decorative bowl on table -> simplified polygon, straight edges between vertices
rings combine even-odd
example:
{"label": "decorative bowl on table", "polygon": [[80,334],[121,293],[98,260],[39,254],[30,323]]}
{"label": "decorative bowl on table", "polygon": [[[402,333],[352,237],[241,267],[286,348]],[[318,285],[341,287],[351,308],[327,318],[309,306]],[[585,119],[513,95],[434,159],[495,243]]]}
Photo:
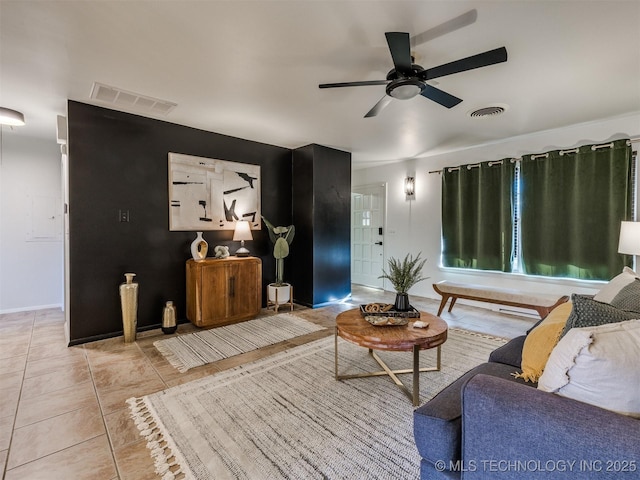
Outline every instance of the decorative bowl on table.
{"label": "decorative bowl on table", "polygon": [[360,305],[360,311],[366,321],[375,326],[396,326],[407,325],[409,321],[409,318],[419,318],[421,313],[412,307],[407,311],[399,311],[395,309],[393,304],[381,303],[370,303],[365,305]]}
{"label": "decorative bowl on table", "polygon": [[378,315],[365,315],[364,319],[372,325],[377,326],[400,326],[407,325],[409,321],[409,317],[400,317],[396,316],[394,317],[390,317]]}

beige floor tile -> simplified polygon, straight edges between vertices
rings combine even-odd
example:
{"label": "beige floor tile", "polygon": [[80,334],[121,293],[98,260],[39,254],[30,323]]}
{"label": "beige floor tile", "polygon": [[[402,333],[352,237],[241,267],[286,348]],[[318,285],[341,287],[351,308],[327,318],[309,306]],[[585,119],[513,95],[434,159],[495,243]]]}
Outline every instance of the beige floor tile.
{"label": "beige floor tile", "polygon": [[89,381],[53,392],[21,400],[16,418],[16,428],[23,427],[53,417],[77,410],[93,407],[98,407],[96,395],[92,383]]}
{"label": "beige floor tile", "polygon": [[18,389],[21,387],[24,375],[22,371],[16,371],[9,373],[4,373],[0,374],[0,391]]}
{"label": "beige floor tile", "polygon": [[115,362],[129,362],[131,363],[138,362],[145,356],[134,342],[133,344],[123,345],[114,345],[109,348],[91,348],[85,347],[86,355],[92,369],[101,367],[105,365],[110,365]]}
{"label": "beige floor tile", "polygon": [[2,360],[3,373],[9,373],[24,372],[26,367],[27,354],[8,358]]}
{"label": "beige floor tile", "polygon": [[0,417],[0,451],[6,450],[9,448],[13,426],[14,420],[14,415],[9,415],[11,416]]}
{"label": "beige floor tile", "polygon": [[64,369],[37,376],[26,378],[23,383],[22,392],[22,399],[30,399],[38,395],[48,394],[84,383],[92,380],[88,366],[85,362],[76,366],[70,366]]}
{"label": "beige floor tile", "polygon": [[66,346],[66,340],[65,333],[61,331],[53,333],[41,332],[36,332],[35,329],[32,335],[30,346],[33,348],[51,344],[57,344]]}
{"label": "beige floor tile", "polygon": [[120,480],[158,480],[159,476],[155,474],[155,466],[150,451],[146,446],[146,441],[143,440],[136,443],[125,446],[115,450],[114,452]]}
{"label": "beige floor tile", "polygon": [[5,451],[0,451],[0,471],[4,472],[5,471],[7,456],[8,458],[8,450],[3,450]]}
{"label": "beige floor tile", "polygon": [[106,435],[101,435],[94,438],[52,454],[48,455],[7,471],[5,480],[87,480],[112,479],[116,474],[116,469]]}
{"label": "beige floor tile", "polygon": [[6,389],[3,388],[0,397],[0,417],[14,416],[17,410],[20,393],[20,388]]}
{"label": "beige floor tile", "polygon": [[158,376],[157,378],[145,381],[137,385],[117,386],[112,387],[98,391],[98,396],[103,415],[106,415],[121,410],[126,404],[127,399],[133,397],[139,397],[160,391],[166,388],[165,384]]}
{"label": "beige floor tile", "polygon": [[0,324],[15,322],[29,322],[32,324],[35,318],[36,311],[24,311],[18,312],[4,314],[0,314]]}
{"label": "beige floor tile", "polygon": [[29,346],[28,342],[21,342],[17,344],[11,344],[0,347],[0,360],[8,359],[13,357],[22,356],[26,355],[29,350]]}
{"label": "beige floor tile", "polygon": [[94,405],[67,413],[19,428],[15,428],[7,465],[9,470],[32,461],[78,444],[106,433],[102,417],[98,406]]}
{"label": "beige floor tile", "polygon": [[130,415],[130,409],[127,407],[104,416],[107,430],[111,443],[115,450],[127,445],[138,442],[142,439],[136,426]]}
{"label": "beige floor tile", "polygon": [[55,324],[64,325],[65,319],[64,312],[60,309],[48,309],[44,310],[40,310],[35,312],[34,325],[51,324]]}
{"label": "beige floor tile", "polygon": [[73,350],[71,356],[54,357],[54,358],[38,360],[33,360],[27,359],[25,374],[25,378],[29,378],[51,373],[69,368],[80,368],[87,365],[87,361],[83,350]]}
{"label": "beige floor tile", "polygon": [[91,368],[94,381],[98,392],[115,387],[120,387],[139,384],[139,383],[159,378],[158,374],[149,361],[141,353],[140,356],[134,363],[127,360],[120,360],[114,361],[109,364],[105,364],[100,367],[93,367]]}
{"label": "beige floor tile", "polygon": [[53,343],[49,344],[38,345],[31,348],[28,355],[28,361],[46,360],[57,357],[71,358],[78,355],[84,355],[84,350],[81,346],[69,347],[63,343]]}

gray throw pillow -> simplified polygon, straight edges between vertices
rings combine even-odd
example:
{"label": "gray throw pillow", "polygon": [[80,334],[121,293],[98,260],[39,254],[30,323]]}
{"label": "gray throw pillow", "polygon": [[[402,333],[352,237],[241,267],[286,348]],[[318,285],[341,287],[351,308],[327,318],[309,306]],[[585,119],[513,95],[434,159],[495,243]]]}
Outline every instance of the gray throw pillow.
{"label": "gray throw pillow", "polygon": [[611,300],[610,304],[615,307],[624,310],[636,312],[640,312],[640,279],[636,279],[628,284],[620,290],[616,296]]}
{"label": "gray throw pillow", "polygon": [[595,326],[611,323],[615,323],[627,320],[640,318],[640,313],[617,308],[609,304],[600,302],[593,300],[592,296],[576,294],[572,294],[572,299],[573,307],[561,336],[561,338],[572,328],[577,328]]}

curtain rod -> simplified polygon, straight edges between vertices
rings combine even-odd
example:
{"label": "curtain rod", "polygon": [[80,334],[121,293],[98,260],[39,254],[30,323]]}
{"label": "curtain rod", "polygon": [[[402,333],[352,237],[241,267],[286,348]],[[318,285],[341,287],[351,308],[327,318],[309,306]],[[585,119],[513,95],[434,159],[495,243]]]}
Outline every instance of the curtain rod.
{"label": "curtain rod", "polygon": [[[596,150],[600,148],[612,147],[613,142],[603,144],[599,145],[593,145],[591,149]],[[560,155],[571,153],[577,153],[579,147],[573,148],[575,149],[560,150]],[[544,157],[548,157],[548,153],[544,153],[546,154],[532,155],[532,159]],[[640,137],[629,139],[630,143],[640,143]],[[443,169],[428,171],[428,174],[438,173],[442,173]],[[489,162],[489,166],[493,165],[491,164],[502,163],[499,161],[492,161],[494,162]],[[459,170],[459,167],[445,167],[454,170]],[[522,157],[517,157],[512,159],[512,161],[518,160],[522,160]],[[479,165],[477,163],[474,167]]]}

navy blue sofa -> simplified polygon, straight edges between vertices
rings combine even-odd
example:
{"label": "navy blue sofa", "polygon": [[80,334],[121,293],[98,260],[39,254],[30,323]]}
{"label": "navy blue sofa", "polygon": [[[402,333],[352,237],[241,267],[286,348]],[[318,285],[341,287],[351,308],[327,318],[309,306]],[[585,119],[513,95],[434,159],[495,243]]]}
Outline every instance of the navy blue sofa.
{"label": "navy blue sofa", "polygon": [[420,479],[479,479],[488,478],[511,479],[545,478],[549,479],[582,478],[595,479],[640,478],[640,420],[536,389],[537,385],[515,378],[512,374],[520,369],[522,349],[526,336],[520,336],[492,352],[488,362],[475,367],[414,411],[414,438],[421,457]]}

